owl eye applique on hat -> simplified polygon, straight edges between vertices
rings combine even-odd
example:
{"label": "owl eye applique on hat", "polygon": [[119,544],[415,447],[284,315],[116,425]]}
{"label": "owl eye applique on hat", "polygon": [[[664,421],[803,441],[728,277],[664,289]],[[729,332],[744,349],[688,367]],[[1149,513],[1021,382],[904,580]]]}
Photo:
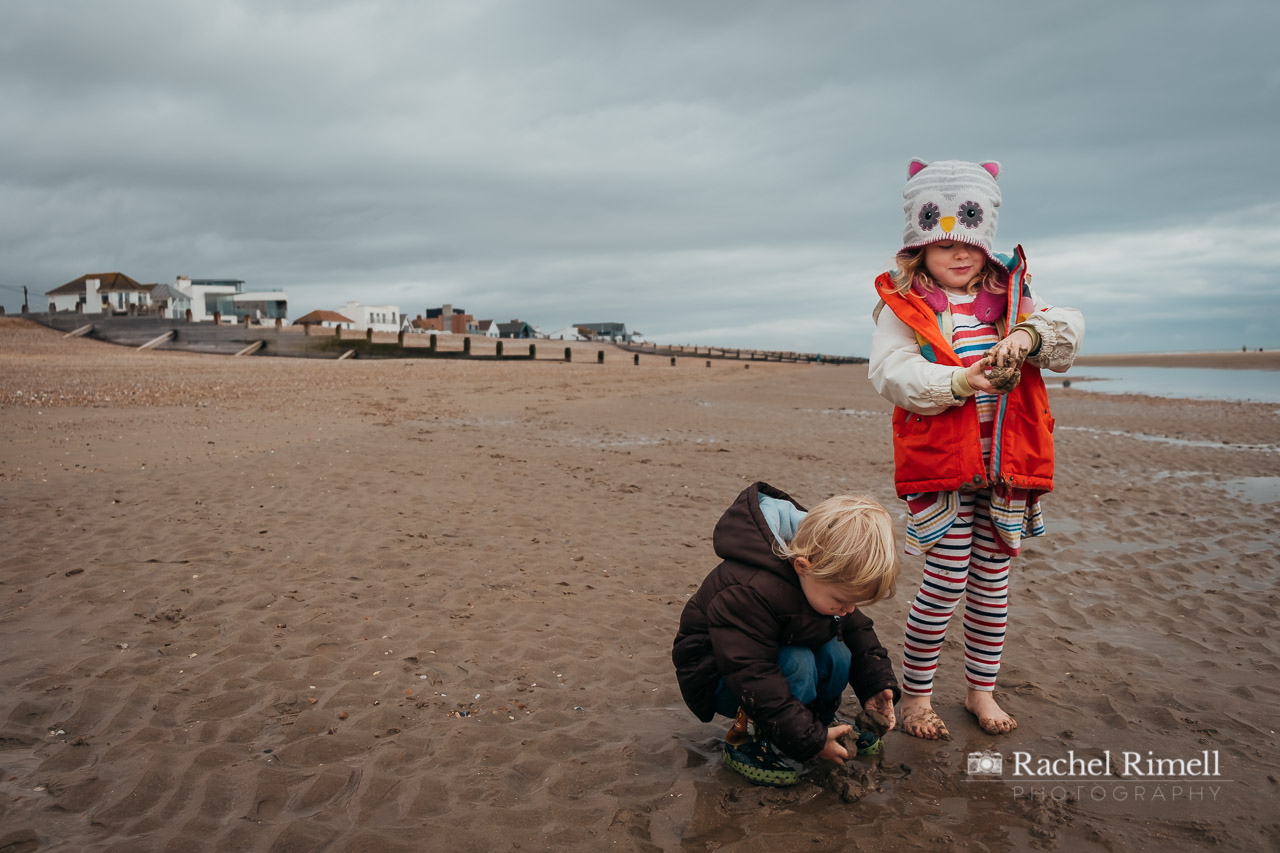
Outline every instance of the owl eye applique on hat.
{"label": "owl eye applique on hat", "polygon": [[926,203],[921,208],[918,214],[917,221],[922,231],[931,231],[939,221],[940,210],[937,205],[930,203]]}
{"label": "owl eye applique on hat", "polygon": [[983,211],[981,206],[977,202],[971,201],[964,201],[957,210],[957,220],[970,230],[979,227],[983,220]]}

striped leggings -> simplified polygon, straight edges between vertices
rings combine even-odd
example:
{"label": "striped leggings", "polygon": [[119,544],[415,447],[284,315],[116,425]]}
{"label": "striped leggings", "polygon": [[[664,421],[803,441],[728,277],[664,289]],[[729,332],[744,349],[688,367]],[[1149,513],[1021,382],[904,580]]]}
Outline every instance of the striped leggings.
{"label": "striped leggings", "polygon": [[949,618],[963,596],[964,600],[965,680],[970,689],[993,691],[1006,633],[1009,556],[998,548],[989,510],[990,492],[985,490],[974,493],[961,493],[957,519],[941,540],[927,553],[922,584],[908,615],[905,638],[903,691],[908,695],[930,696],[934,677]]}

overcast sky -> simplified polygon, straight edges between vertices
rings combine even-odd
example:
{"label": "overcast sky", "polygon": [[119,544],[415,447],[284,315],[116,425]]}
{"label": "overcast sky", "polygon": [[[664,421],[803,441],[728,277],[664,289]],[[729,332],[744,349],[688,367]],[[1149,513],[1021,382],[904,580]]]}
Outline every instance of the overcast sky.
{"label": "overcast sky", "polygon": [[448,302],[482,319],[523,319],[549,332],[576,322],[620,321],[658,341],[866,355],[875,276],[889,266],[902,238],[902,192],[908,159],[996,159],[1003,165],[998,250],[1023,243],[1041,297],[1085,312],[1087,353],[1280,347],[1280,62],[1280,3],[1267,2],[879,3],[550,0],[154,2],[119,0],[0,0],[0,303],[16,312],[24,284],[41,310],[45,291],[88,272],[120,271],[142,282],[172,282],[176,276],[244,279],[247,288],[287,290],[291,317],[345,303],[394,304],[410,316]]}

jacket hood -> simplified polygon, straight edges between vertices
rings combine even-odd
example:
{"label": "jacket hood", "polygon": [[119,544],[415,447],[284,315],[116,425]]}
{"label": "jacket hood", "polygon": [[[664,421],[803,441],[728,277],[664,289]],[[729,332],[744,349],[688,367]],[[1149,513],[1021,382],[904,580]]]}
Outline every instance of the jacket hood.
{"label": "jacket hood", "polygon": [[714,551],[721,559],[730,560],[769,571],[798,584],[794,570],[789,559],[778,556],[774,549],[779,539],[788,540],[794,533],[794,526],[807,510],[784,492],[763,482],[757,482],[745,489],[717,522],[713,535]]}

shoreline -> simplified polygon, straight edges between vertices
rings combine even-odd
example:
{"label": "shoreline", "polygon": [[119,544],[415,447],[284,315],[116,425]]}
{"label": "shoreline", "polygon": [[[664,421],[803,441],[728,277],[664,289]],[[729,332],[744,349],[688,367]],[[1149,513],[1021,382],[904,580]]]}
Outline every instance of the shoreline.
{"label": "shoreline", "polygon": [[1183,352],[1081,355],[1075,360],[1074,367],[1160,367],[1265,370],[1280,370],[1280,349],[1260,352]]}

